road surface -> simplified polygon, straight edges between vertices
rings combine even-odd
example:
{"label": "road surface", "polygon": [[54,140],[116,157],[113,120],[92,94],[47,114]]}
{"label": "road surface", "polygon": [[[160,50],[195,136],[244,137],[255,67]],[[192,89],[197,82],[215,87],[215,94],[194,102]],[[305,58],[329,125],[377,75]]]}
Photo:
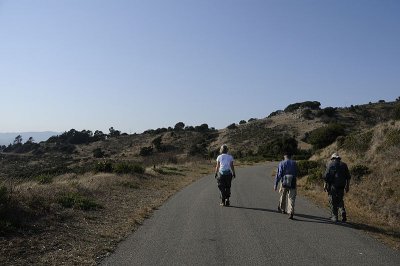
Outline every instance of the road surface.
{"label": "road surface", "polygon": [[[102,261],[101,265],[396,265],[400,265],[400,252],[390,249],[364,233],[345,224],[334,224],[328,219],[329,213],[325,210],[317,207],[302,197],[297,196],[294,220],[289,220],[288,216],[277,212],[278,193],[273,191],[273,179],[271,175],[277,164],[272,163],[264,165],[237,169],[237,176],[232,185],[231,207],[220,207],[216,182],[213,176],[206,176],[178,193],[167,202],[133,234],[120,244],[114,254]],[[351,223],[351,213],[348,213],[349,221]]]}

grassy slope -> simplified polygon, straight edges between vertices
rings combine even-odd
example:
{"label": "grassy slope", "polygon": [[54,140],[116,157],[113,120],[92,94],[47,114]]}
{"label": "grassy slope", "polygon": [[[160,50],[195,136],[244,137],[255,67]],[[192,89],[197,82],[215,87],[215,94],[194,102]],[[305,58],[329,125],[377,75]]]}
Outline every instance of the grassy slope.
{"label": "grassy slope", "polygon": [[[193,145],[205,146],[210,151],[217,149],[223,143],[227,143],[233,152],[240,151],[246,154],[250,151],[256,153],[259,146],[282,134],[286,133],[297,138],[302,148],[309,148],[309,145],[301,141],[306,133],[329,122],[339,122],[345,125],[348,132],[373,132],[373,137],[368,145],[356,143],[355,148],[350,145],[338,147],[336,143],[318,152],[312,159],[325,162],[332,152],[339,151],[349,166],[360,164],[368,166],[371,173],[352,185],[351,191],[346,197],[350,220],[366,230],[379,232],[384,236],[392,236],[393,244],[399,246],[399,217],[400,167],[397,159],[400,151],[398,134],[399,123],[387,122],[392,115],[394,103],[381,103],[364,105],[351,109],[345,108],[339,109],[334,117],[317,116],[314,110],[311,119],[304,119],[301,110],[290,113],[285,113],[240,125],[235,129],[223,129],[212,136],[206,136],[197,132],[168,132],[154,135],[146,134],[123,136],[85,145],[78,145],[75,153],[52,152],[37,156],[30,154],[0,154],[0,176],[9,184],[9,177],[16,174],[26,176],[43,168],[48,169],[59,167],[61,171],[76,171],[66,175],[55,176],[53,184],[38,185],[35,179],[29,178],[13,187],[22,204],[20,215],[28,215],[27,220],[31,219],[31,224],[19,231],[17,236],[0,240],[2,246],[12,242],[11,250],[23,250],[22,254],[10,253],[13,257],[25,262],[34,257],[54,256],[51,260],[55,262],[58,258],[57,251],[68,262],[68,250],[74,249],[65,242],[91,246],[96,245],[90,254],[98,254],[104,251],[96,241],[100,235],[103,245],[108,247],[110,239],[116,240],[132,229],[139,218],[148,215],[148,208],[152,209],[179,188],[192,181],[186,179],[192,172],[169,174],[167,169],[149,175],[144,180],[138,177],[97,175],[90,172],[94,164],[102,159],[93,158],[93,150],[100,148],[108,155],[110,160],[140,162],[147,166],[163,167],[171,160],[183,164],[188,161],[188,153]],[[77,191],[90,198],[95,198],[104,208],[88,212],[72,209],[62,209],[57,202],[58,194],[69,191]],[[114,215],[127,215],[129,208],[122,210],[126,214],[109,212],[122,204],[135,205],[140,216],[130,217],[127,224],[115,225],[122,227],[117,235],[104,233],[113,222],[105,222],[106,228],[90,229],[93,225],[100,226],[102,216],[111,213],[110,218]],[[162,142],[173,149],[147,157],[138,156],[141,147],[150,146],[153,139],[162,135]],[[302,191],[325,206],[326,197],[320,186],[315,184]],[[167,194],[160,194],[160,190],[151,189],[152,176],[158,176],[154,181],[159,186],[167,188]],[[89,243],[82,243],[78,236],[86,232],[88,230]],[[49,241],[56,246],[49,248],[38,249],[40,245]],[[29,245],[29,239],[34,239],[38,234],[44,238],[40,241]],[[93,258],[82,257],[81,263],[92,264]],[[152,199],[139,205],[141,194]],[[53,241],[52,236],[61,232],[60,241]],[[213,172],[211,165],[202,174]],[[118,199],[119,193],[125,193],[123,198]],[[169,178],[175,181],[165,183]],[[74,257],[69,261],[75,264]]]}

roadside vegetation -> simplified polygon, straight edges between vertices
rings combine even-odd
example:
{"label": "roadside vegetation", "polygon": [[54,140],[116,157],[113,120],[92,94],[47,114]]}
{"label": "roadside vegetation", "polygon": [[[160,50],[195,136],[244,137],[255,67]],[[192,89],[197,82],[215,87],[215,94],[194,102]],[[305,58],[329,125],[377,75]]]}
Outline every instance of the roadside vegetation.
{"label": "roadside vegetation", "polygon": [[57,264],[60,260],[70,264],[93,265],[114,249],[117,243],[136,227],[170,196],[183,187],[203,176],[213,172],[214,162],[221,144],[226,143],[238,162],[244,164],[281,160],[284,151],[292,152],[299,165],[301,193],[310,197],[323,206],[327,204],[326,194],[322,190],[322,175],[328,159],[333,152],[339,152],[344,161],[349,165],[352,176],[351,192],[346,196],[349,212],[349,219],[362,229],[375,232],[381,237],[389,240],[392,246],[399,248],[400,238],[400,162],[396,159],[400,153],[400,101],[371,103],[347,108],[322,107],[316,100],[288,105],[284,110],[277,110],[264,119],[251,118],[227,125],[225,129],[217,130],[205,124],[197,126],[187,126],[182,121],[169,128],[150,129],[142,133],[129,135],[111,127],[108,133],[86,130],[79,131],[72,129],[41,143],[35,143],[32,138],[23,143],[21,136],[17,136],[13,144],[0,147],[0,233],[1,261],[7,264]]}

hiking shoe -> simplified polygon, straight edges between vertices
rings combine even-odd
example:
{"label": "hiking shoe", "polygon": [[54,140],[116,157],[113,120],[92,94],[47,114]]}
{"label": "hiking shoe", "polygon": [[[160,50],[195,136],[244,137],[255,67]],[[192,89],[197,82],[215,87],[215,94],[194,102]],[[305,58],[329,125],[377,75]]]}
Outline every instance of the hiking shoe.
{"label": "hiking shoe", "polygon": [[226,199],[225,204],[225,206],[230,206],[230,202],[229,199]]}
{"label": "hiking shoe", "polygon": [[293,220],[293,215],[295,214],[291,213],[288,218],[289,219]]}
{"label": "hiking shoe", "polygon": [[336,216],[332,216],[331,219],[331,221],[336,223],[337,221],[338,223],[338,218]]}
{"label": "hiking shoe", "polygon": [[282,210],[279,205],[277,209],[279,213],[280,212],[281,214]]}

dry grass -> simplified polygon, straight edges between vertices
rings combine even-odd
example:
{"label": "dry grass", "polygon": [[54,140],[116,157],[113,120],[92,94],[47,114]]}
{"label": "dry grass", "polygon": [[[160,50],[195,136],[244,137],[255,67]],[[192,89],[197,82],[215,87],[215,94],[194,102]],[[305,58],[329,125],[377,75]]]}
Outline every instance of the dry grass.
{"label": "dry grass", "polygon": [[[32,181],[16,185],[13,196],[18,198],[22,205],[29,206],[36,211],[27,224],[20,228],[17,234],[11,234],[0,238],[0,258],[3,265],[25,265],[29,264],[42,265],[95,265],[103,256],[107,256],[116,247],[117,243],[133,231],[158,207],[173,194],[205,174],[212,173],[213,165],[208,162],[192,162],[184,165],[162,166],[170,173],[162,175],[148,168],[146,175],[89,174],[79,175],[69,174],[57,177],[49,184],[40,185]],[[94,199],[101,208],[85,210],[61,207],[57,202],[57,198],[64,193],[73,191]],[[33,203],[40,205],[44,208],[40,210]]]}
{"label": "dry grass", "polygon": [[[381,240],[389,244],[396,249],[400,249],[400,162],[396,159],[400,153],[400,141],[397,141],[400,136],[400,121],[383,123],[372,128],[373,136],[369,149],[363,153],[359,153],[338,148],[336,142],[311,158],[315,160],[326,160],[334,152],[339,151],[343,161],[347,163],[350,168],[355,165],[366,165],[372,172],[364,176],[359,180],[353,178],[351,184],[351,191],[346,196],[346,204],[350,221],[360,228],[372,233]],[[304,193],[312,198],[317,202],[328,202],[320,187],[315,189],[303,190]]]}
{"label": "dry grass", "polygon": [[[348,217],[348,224],[352,226],[356,229],[362,230],[380,241],[397,250],[400,250],[400,228],[399,224],[391,224],[386,221],[384,217],[372,211],[367,207],[358,199],[355,198],[354,191],[356,188],[352,187],[350,192],[345,195],[345,204]],[[328,200],[327,193],[323,191],[322,186],[316,186],[312,189],[306,189],[306,178],[303,178],[299,183],[298,189],[300,194],[310,199],[319,206],[328,209]]]}

